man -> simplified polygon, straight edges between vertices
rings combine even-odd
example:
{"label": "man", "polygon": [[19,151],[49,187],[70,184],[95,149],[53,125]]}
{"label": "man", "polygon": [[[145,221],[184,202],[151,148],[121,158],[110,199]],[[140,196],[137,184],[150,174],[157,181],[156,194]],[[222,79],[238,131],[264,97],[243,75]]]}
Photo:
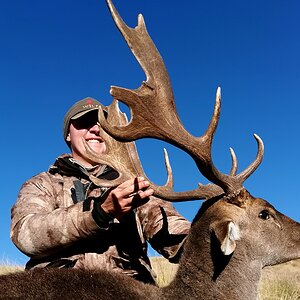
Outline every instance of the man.
{"label": "man", "polygon": [[91,98],[86,98],[74,104],[65,115],[63,127],[64,138],[71,151],[71,155],[67,154],[61,155],[48,170],[35,176],[24,183],[20,190],[16,204],[12,207],[11,238],[15,245],[30,258],[26,265],[26,269],[41,267],[100,269],[112,270],[126,274],[147,283],[155,283],[155,275],[151,267],[147,252],[147,242],[160,253],[172,262],[178,262],[184,240],[190,229],[190,223],[179,214],[170,203],[161,200],[152,196],[153,191],[149,186],[149,182],[141,177],[128,180],[116,187],[109,189],[96,186],[90,181],[89,176],[93,175],[99,178],[114,179],[117,175],[116,171],[105,165],[97,165],[85,159],[82,155],[85,151],[83,138],[99,156],[106,151],[105,141],[101,138],[98,123],[98,108],[103,107],[101,103]]}

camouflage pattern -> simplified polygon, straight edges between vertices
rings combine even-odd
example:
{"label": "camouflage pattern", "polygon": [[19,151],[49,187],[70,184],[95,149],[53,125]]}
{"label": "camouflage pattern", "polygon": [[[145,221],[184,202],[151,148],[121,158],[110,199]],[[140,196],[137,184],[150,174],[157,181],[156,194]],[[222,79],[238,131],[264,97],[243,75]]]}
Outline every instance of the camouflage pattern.
{"label": "camouflage pattern", "polygon": [[[20,190],[16,204],[12,207],[11,220],[11,238],[14,244],[25,254],[31,258],[25,267],[28,269],[38,267],[68,267],[92,269],[106,269],[124,273],[143,281],[153,283],[154,274],[147,253],[147,241],[157,251],[172,262],[178,262],[182,246],[190,228],[190,223],[177,212],[171,203],[153,197],[146,203],[127,215],[120,223],[115,219],[105,228],[101,228],[97,225],[92,216],[93,200],[87,201],[93,197],[99,197],[104,190],[91,183],[88,176],[92,173],[105,178],[112,176],[112,170],[104,166],[100,166],[93,170],[87,170],[77,163],[68,155],[61,155],[47,172],[40,173],[24,183]],[[85,187],[85,191],[81,199],[74,197],[78,183]]]}

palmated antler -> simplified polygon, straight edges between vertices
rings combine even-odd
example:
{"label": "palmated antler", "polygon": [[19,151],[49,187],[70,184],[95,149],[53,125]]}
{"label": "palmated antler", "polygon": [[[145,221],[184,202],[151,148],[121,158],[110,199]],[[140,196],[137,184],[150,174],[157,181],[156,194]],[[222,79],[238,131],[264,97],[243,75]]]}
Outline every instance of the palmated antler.
{"label": "palmated antler", "polygon": [[125,24],[110,0],[106,0],[115,23],[123,36],[132,52],[140,64],[146,75],[146,79],[138,89],[133,90],[112,86],[110,92],[113,97],[127,105],[130,109],[131,115],[131,121],[126,125],[117,125],[111,124],[103,118],[103,113],[100,109],[100,125],[112,136],[121,141],[133,141],[142,138],[150,137],[165,141],[185,151],[192,157],[201,173],[208,179],[220,187],[228,195],[233,194],[242,189],[243,183],[256,169],[262,161],[264,149],[263,143],[258,135],[254,135],[258,145],[258,151],[255,160],[243,171],[236,175],[234,171],[229,174],[221,173],[213,164],[211,156],[211,150],[213,137],[219,120],[221,103],[221,95],[220,88],[217,89],[215,105],[213,115],[207,130],[201,137],[195,137],[185,130],[180,120],[176,111],[171,83],[163,61],[156,47],[147,32],[142,14],[138,16],[138,26],[133,29],[129,27]]}

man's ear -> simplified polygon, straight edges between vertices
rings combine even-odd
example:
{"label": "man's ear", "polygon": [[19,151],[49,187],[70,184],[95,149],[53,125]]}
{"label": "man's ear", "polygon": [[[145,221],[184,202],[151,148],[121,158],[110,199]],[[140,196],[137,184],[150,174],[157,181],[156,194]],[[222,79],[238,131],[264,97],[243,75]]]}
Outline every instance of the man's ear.
{"label": "man's ear", "polygon": [[69,132],[66,138],[66,141],[69,142],[70,142],[70,134]]}
{"label": "man's ear", "polygon": [[233,253],[236,247],[236,241],[240,239],[240,233],[238,225],[236,225],[233,221],[229,220],[221,220],[223,221],[218,221],[211,224],[210,228],[211,230],[215,235],[219,241],[221,246],[221,251],[222,251],[224,255],[229,255]]}

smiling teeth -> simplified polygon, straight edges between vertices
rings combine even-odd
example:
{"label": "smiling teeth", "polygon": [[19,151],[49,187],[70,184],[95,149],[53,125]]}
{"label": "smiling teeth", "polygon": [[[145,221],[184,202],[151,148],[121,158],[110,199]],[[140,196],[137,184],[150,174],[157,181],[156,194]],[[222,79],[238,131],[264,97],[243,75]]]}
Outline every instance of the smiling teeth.
{"label": "smiling teeth", "polygon": [[99,143],[99,141],[95,139],[92,139],[87,141],[90,143]]}

